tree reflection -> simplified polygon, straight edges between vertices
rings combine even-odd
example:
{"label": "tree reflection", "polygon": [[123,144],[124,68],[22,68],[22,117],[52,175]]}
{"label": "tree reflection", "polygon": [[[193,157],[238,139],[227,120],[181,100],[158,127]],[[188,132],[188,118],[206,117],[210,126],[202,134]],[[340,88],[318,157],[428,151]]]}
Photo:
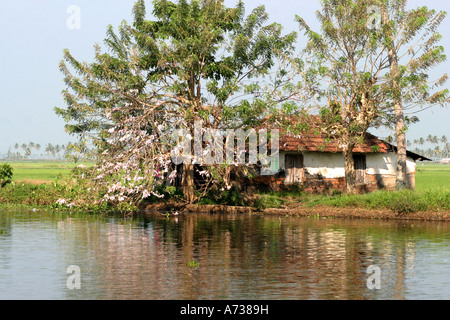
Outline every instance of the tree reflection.
{"label": "tree reflection", "polygon": [[[125,223],[117,221],[79,225],[75,228],[77,240],[74,246],[89,252],[93,256],[85,268],[96,287],[97,296],[112,299],[374,299],[404,299],[407,292],[406,280],[409,270],[414,269],[416,254],[415,242],[425,239],[448,238],[449,224],[443,224],[437,229],[426,224],[356,220],[342,220],[268,217],[244,215],[203,215],[197,214],[167,218],[161,214],[151,214]],[[379,266],[382,273],[382,290],[369,291],[366,284],[367,277],[366,270],[371,265]]]}

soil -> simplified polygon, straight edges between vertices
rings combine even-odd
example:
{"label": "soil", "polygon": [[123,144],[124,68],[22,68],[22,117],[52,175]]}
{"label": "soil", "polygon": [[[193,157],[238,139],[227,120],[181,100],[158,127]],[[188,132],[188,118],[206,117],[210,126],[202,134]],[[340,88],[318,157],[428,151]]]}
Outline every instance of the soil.
{"label": "soil", "polygon": [[287,216],[312,217],[343,218],[352,219],[358,218],[369,219],[384,219],[407,220],[438,221],[450,221],[450,211],[436,212],[416,212],[403,214],[399,214],[390,210],[382,210],[358,208],[354,207],[344,208],[331,207],[323,206],[307,207],[301,204],[294,207],[277,209],[273,208],[269,208],[261,211],[251,207],[240,207],[221,205],[189,205],[178,203],[159,203],[155,204],[145,204],[140,207],[144,212],[159,212],[173,214],[206,213],[227,214],[254,214]]}

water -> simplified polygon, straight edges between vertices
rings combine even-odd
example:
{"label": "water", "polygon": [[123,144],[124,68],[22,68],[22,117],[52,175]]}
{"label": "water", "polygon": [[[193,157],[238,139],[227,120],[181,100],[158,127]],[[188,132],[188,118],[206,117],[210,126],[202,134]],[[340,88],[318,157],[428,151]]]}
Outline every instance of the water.
{"label": "water", "polygon": [[[266,217],[245,215],[198,215],[169,217],[158,214],[130,218],[103,216],[34,213],[26,212],[0,212],[0,299],[150,299],[154,300],[255,299],[267,300],[332,299],[450,299],[450,223],[414,222]],[[380,272],[380,289],[369,290],[367,283],[370,276],[367,272],[369,266],[376,266]],[[69,289],[67,283],[78,273],[67,273],[67,268],[72,265],[80,267],[80,289]]]}

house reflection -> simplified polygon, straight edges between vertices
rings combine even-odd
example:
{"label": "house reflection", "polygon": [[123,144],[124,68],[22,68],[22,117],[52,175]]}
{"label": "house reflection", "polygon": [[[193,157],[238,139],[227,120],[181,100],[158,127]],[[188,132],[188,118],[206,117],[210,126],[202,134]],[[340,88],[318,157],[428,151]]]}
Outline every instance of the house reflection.
{"label": "house reflection", "polygon": [[[80,267],[84,273],[84,294],[90,290],[97,298],[118,299],[367,299],[375,298],[405,299],[405,280],[415,266],[417,237],[411,236],[409,223],[350,220],[328,220],[250,216],[194,215],[167,218],[163,215],[150,215],[131,221],[88,222],[84,224],[77,223],[72,232],[76,233],[75,241],[71,244],[73,253],[68,256],[68,260],[83,256]],[[382,290],[370,291],[367,287],[367,268],[371,265],[379,266],[382,273]],[[68,221],[58,226],[67,228]]]}

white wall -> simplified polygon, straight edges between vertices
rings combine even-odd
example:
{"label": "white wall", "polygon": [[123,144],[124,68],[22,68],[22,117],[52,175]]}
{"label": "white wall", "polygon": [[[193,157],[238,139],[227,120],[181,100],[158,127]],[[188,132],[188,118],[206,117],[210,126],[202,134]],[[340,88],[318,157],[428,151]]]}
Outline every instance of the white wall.
{"label": "white wall", "polygon": [[[396,175],[396,168],[397,156],[395,153],[391,153],[385,154],[378,153],[376,154],[367,154],[366,156],[367,170],[367,174],[373,175],[377,174],[388,175]],[[407,157],[407,174],[415,173],[416,169],[416,165],[415,161],[411,158]]]}
{"label": "white wall", "polygon": [[[344,159],[341,153],[332,153],[310,152],[303,152],[304,157],[303,159],[304,167],[311,175],[320,174],[325,178],[337,178],[345,176]],[[285,170],[285,154],[296,154],[292,152],[286,152],[280,151],[280,169]]]}
{"label": "white wall", "polygon": [[[336,178],[345,177],[344,159],[342,153],[304,152],[304,167],[311,175],[320,174],[325,178]],[[366,154],[367,174],[373,175],[377,174],[386,175],[395,175],[396,171],[396,167],[397,155],[394,153],[385,154],[379,153],[374,153],[372,154]],[[415,173],[416,165],[415,161],[411,158],[407,157],[407,174]],[[285,154],[296,154],[293,152],[287,152],[281,151],[279,160],[280,170],[285,170]]]}

